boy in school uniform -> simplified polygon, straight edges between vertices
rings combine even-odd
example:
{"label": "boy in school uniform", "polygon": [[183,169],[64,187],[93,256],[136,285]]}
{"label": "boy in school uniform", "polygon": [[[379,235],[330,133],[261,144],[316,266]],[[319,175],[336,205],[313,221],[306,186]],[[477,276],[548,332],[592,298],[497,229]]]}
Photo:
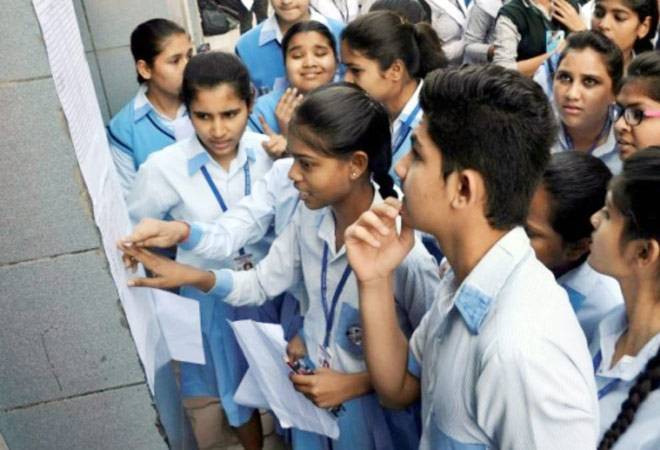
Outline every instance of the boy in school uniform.
{"label": "boy in school uniform", "polygon": [[[556,127],[551,109],[540,87],[515,72],[493,66],[474,66],[463,69],[449,69],[427,75],[421,95],[424,118],[414,133],[412,150],[397,166],[405,195],[403,204],[391,198],[367,211],[347,230],[345,239],[349,260],[359,282],[360,306],[364,345],[371,381],[385,406],[404,406],[422,396],[422,433],[420,449],[453,449],[457,448],[576,449],[596,448],[598,409],[592,365],[584,337],[564,290],[557,285],[552,274],[538,261],[522,228],[532,195],[547,162]],[[432,305],[408,343],[396,327],[394,301],[391,290],[392,272],[414,244],[413,227],[436,236],[449,266]],[[400,213],[404,223],[398,231],[394,220]]]}
{"label": "boy in school uniform", "polygon": [[284,34],[293,24],[305,20],[315,20],[327,26],[334,36],[336,42],[340,42],[340,36],[344,23],[325,17],[310,8],[309,0],[271,0],[271,5],[275,13],[251,30],[240,37],[235,48],[236,53],[243,61],[248,68],[253,83],[259,96],[276,89],[285,89],[287,85],[285,68],[281,45]]}

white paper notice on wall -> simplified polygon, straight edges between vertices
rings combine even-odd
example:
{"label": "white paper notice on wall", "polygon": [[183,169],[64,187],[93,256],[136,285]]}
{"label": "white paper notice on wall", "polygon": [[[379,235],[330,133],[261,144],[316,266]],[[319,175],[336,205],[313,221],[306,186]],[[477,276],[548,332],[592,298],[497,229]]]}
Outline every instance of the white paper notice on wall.
{"label": "white paper notice on wall", "polygon": [[196,302],[176,296],[181,299],[180,303],[174,303],[173,295],[150,289],[127,288],[128,274],[122,263],[120,254],[115,244],[119,238],[126,235],[131,225],[111,156],[102,117],[84,50],[72,0],[32,0],[40,24],[57,93],[64,112],[81,172],[92,200],[95,221],[101,233],[103,245],[111,273],[116,285],[140,359],[144,367],[148,383],[153,393],[154,389],[156,347],[160,339],[165,339],[171,356],[179,360],[198,363],[204,362],[199,315],[199,306]]}

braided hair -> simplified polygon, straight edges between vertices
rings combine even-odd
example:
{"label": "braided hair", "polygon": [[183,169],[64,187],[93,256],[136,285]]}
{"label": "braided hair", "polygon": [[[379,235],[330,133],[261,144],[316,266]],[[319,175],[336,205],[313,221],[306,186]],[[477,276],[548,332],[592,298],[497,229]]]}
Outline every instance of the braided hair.
{"label": "braided hair", "polygon": [[606,431],[599,444],[598,450],[608,450],[612,448],[621,435],[623,435],[634,420],[636,413],[640,406],[649,395],[652,392],[660,386],[660,348],[658,351],[647,363],[645,368],[638,377],[629,392],[627,399],[622,403],[620,412],[615,420]]}

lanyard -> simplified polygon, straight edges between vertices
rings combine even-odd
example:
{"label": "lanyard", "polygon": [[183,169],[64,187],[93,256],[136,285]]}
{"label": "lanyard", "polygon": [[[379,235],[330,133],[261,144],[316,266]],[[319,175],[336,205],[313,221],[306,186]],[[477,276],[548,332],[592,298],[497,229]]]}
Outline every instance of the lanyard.
{"label": "lanyard", "polygon": [[[615,379],[606,385],[598,391],[598,399],[600,400],[612,391],[617,388],[620,383],[621,379]],[[595,356],[593,360],[594,372],[598,369],[602,360],[602,355],[600,349]]]}
{"label": "lanyard", "polygon": [[334,315],[339,298],[351,272],[351,267],[347,264],[345,269],[338,284],[332,299],[332,304],[328,308],[327,297],[327,280],[328,260],[329,248],[327,242],[324,244],[321,276],[321,296],[322,306],[326,322],[326,331],[324,341],[324,347],[328,349],[330,334],[334,320]]}
{"label": "lanyard", "polygon": [[396,155],[405,141],[409,135],[412,129],[412,122],[414,121],[420,110],[421,106],[418,102],[416,106],[407,119],[401,126],[398,133],[397,138],[393,146],[392,156]]}
{"label": "lanyard", "polygon": [[[598,143],[609,130],[612,125],[612,121],[610,116],[608,112],[608,117],[603,127],[597,136],[588,150],[587,153],[590,154],[593,152],[598,145]],[[562,122],[561,126],[565,141],[566,141],[566,150],[574,150],[574,145],[572,140],[569,134],[567,132]]]}
{"label": "lanyard", "polygon": [[[204,164],[200,169],[205,179],[216,199],[223,213],[227,211],[228,208],[223,198],[216,185],[213,181]],[[243,167],[245,183],[245,196],[249,196],[251,193],[251,178],[249,164],[247,161]],[[242,248],[238,250],[241,256],[245,254],[245,250]]]}

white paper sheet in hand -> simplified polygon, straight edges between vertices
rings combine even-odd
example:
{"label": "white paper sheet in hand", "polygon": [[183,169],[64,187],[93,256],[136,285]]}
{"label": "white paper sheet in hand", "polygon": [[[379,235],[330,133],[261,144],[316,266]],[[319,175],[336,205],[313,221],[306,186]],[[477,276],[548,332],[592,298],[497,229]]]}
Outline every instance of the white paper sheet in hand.
{"label": "white paper sheet in hand", "polygon": [[261,405],[265,400],[268,408],[273,411],[284,428],[295,427],[299,429],[325,435],[336,440],[339,435],[339,429],[335,418],[326,410],[317,407],[303,395],[295,390],[289,378],[290,369],[284,362],[286,351],[286,343],[283,336],[283,331],[281,325],[260,323],[249,320],[230,322],[250,367],[234,398],[239,403],[241,398],[250,406]]}

